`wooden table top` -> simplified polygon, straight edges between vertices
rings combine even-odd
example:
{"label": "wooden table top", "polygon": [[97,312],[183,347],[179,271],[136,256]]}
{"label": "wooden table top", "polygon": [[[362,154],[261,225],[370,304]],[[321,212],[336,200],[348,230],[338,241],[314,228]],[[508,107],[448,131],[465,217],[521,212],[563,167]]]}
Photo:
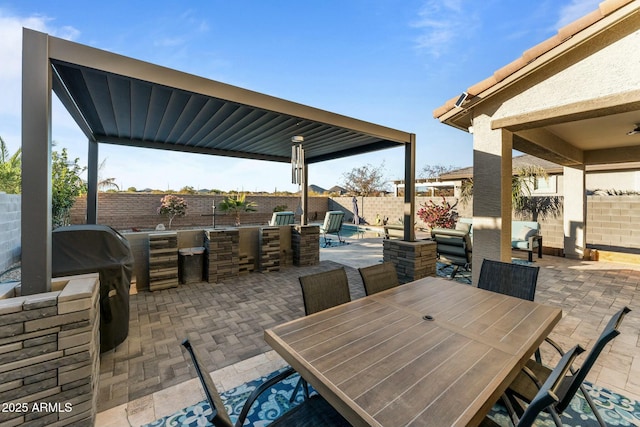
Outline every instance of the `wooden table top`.
{"label": "wooden table top", "polygon": [[527,360],[561,318],[561,309],[502,295],[440,278],[429,277],[265,330],[265,340],[327,400],[355,426],[476,426],[488,412]]}

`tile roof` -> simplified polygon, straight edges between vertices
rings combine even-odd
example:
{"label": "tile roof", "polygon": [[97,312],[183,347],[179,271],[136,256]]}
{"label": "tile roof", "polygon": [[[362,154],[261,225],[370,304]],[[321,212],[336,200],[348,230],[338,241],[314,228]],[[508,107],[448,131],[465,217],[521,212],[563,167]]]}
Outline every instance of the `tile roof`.
{"label": "tile roof", "polygon": [[[547,52],[561,45],[578,33],[586,29],[622,7],[639,0],[605,0],[599,4],[599,8],[559,29],[557,34],[525,51],[521,57],[502,67],[493,73],[493,75],[471,86],[465,91],[469,96],[470,99],[497,84],[518,71]],[[455,108],[455,104],[460,95],[457,96],[445,102],[445,104],[437,108],[433,112],[433,117],[438,118]]]}

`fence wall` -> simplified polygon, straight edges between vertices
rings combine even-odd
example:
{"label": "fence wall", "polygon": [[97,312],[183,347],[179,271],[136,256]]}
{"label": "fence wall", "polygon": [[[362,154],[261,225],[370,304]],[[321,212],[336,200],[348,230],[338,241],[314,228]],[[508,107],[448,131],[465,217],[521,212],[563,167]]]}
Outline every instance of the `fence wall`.
{"label": "fence wall", "polygon": [[[165,194],[139,193],[99,193],[98,200],[98,223],[111,226],[119,230],[126,230],[137,229],[144,230],[153,229],[162,222],[168,229],[168,218],[157,214],[161,199]],[[187,214],[183,217],[176,217],[172,223],[172,228],[199,227],[209,227],[213,225],[212,210],[213,203],[218,207],[225,197],[216,195],[181,195],[187,203]],[[300,203],[300,198],[293,196],[254,196],[248,195],[246,200],[257,203],[257,212],[243,213],[240,218],[241,224],[245,225],[254,224],[266,224],[271,219],[274,208],[278,206],[286,206],[286,210],[295,212]],[[327,197],[309,197],[309,208],[310,218],[323,218],[328,206]],[[76,202],[71,212],[71,224],[82,224],[86,222],[86,197],[79,197]],[[234,215],[222,212],[216,207],[216,226],[233,225],[235,221]]]}
{"label": "fence wall", "polygon": [[21,195],[17,195],[0,193],[0,274],[20,259],[21,249]]}
{"label": "fence wall", "polygon": [[[627,251],[640,251],[640,196],[587,196],[587,243],[593,247],[608,247],[612,250]],[[166,219],[155,214],[163,194],[121,193],[99,193],[99,222],[120,230],[143,229],[152,229],[159,223],[168,224]],[[0,273],[19,260],[21,251],[21,232],[20,217],[21,195],[0,194]],[[389,219],[389,223],[398,223],[403,211],[404,198],[392,197],[357,197],[359,216],[370,224],[375,224],[377,216]],[[207,227],[212,225],[211,207],[214,200],[217,205],[223,200],[222,196],[183,195],[189,206],[187,216],[174,219],[174,227]],[[274,207],[285,204],[288,210],[295,211],[299,203],[299,197],[249,196],[249,200],[257,202],[259,212],[243,214],[240,220],[245,224],[265,224],[271,217]],[[309,197],[310,215],[314,221],[321,221],[327,210],[345,210],[347,221],[353,221],[353,197]],[[564,240],[562,218],[540,219],[545,247],[562,248]],[[80,197],[72,211],[72,224],[85,223],[86,199]],[[222,225],[233,225],[233,216],[217,212],[216,223]],[[471,216],[471,204],[457,207],[460,216]],[[431,198],[419,197],[415,200],[417,209]],[[425,226],[416,216],[416,226]],[[433,198],[433,202],[440,203],[443,198]],[[454,199],[450,197],[449,202],[454,203]]]}

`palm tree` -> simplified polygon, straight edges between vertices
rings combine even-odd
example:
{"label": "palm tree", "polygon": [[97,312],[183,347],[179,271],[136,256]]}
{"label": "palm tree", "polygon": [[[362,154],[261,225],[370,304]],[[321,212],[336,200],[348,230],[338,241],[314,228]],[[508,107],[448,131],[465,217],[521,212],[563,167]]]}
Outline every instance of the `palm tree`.
{"label": "palm tree", "polygon": [[[551,198],[543,203],[536,202],[532,203],[531,196],[531,190],[536,179],[547,179],[548,175],[543,167],[536,165],[530,164],[515,168],[512,177],[512,186],[511,191],[512,207],[515,212],[522,214],[531,213],[536,219],[539,215],[544,218],[549,215],[554,215],[558,213],[560,208],[559,198]],[[461,203],[466,206],[473,196],[473,178],[462,183],[460,198]]]}
{"label": "palm tree", "polygon": [[114,188],[119,191],[119,187],[116,183],[116,178],[104,178],[104,179],[100,177],[100,173],[106,165],[106,157],[100,164],[98,168],[98,179],[97,186],[99,190],[106,190]]}
{"label": "palm tree", "polygon": [[235,226],[240,226],[240,212],[253,212],[257,211],[257,206],[255,202],[246,201],[246,194],[242,194],[234,197],[228,197],[223,200],[217,207],[222,211],[235,213]]}

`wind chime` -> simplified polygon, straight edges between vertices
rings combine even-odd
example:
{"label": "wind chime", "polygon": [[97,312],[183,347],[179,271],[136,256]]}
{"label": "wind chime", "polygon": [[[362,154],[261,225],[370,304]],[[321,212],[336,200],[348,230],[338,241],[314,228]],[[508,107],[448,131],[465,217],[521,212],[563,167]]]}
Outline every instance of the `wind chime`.
{"label": "wind chime", "polygon": [[304,185],[304,149],[302,145],[304,141],[304,136],[294,136],[291,138],[292,144],[292,153],[291,157],[292,169],[292,183],[297,184],[301,186]]}

